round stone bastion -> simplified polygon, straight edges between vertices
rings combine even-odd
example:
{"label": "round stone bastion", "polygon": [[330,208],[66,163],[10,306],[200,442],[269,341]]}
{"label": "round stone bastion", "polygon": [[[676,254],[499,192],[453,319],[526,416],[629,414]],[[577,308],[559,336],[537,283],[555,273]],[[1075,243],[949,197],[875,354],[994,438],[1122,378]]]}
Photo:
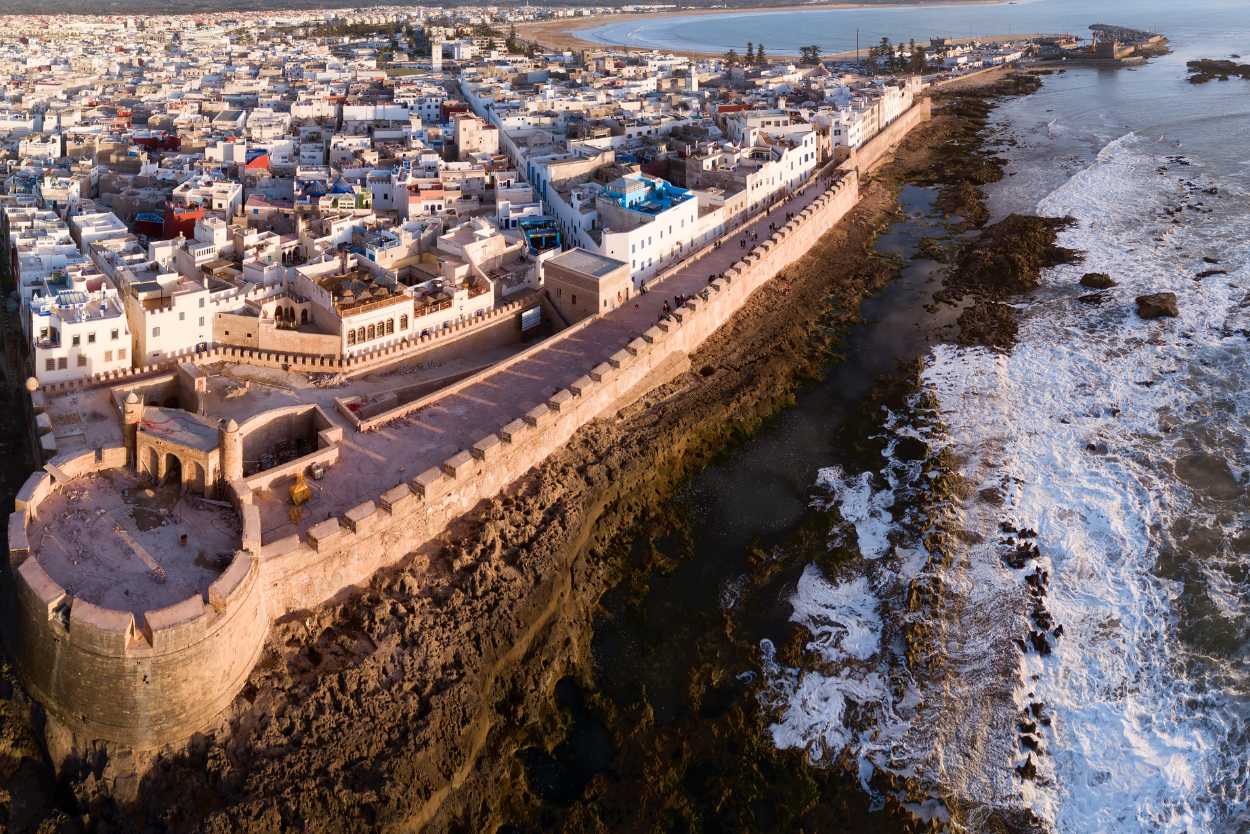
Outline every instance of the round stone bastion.
{"label": "round stone bastion", "polygon": [[129,466],[125,446],[60,455],[28,479],[18,494],[8,528],[13,605],[6,638],[20,675],[33,696],[82,744],[102,740],[142,750],[178,743],[209,725],[242,688],[262,649],[268,626],[255,555],[242,549],[238,510],[229,504],[186,493],[177,482],[156,487]]}

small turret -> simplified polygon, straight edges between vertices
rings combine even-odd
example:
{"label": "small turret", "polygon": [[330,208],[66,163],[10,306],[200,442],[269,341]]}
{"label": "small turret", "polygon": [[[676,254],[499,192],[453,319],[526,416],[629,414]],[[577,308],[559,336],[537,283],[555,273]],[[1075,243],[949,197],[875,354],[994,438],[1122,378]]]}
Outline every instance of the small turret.
{"label": "small turret", "polygon": [[238,423],[233,419],[229,419],[222,424],[219,429],[219,435],[221,454],[221,477],[226,484],[243,477],[243,457]]}
{"label": "small turret", "polygon": [[144,416],[144,405],[141,398],[132,390],[125,399],[123,406],[123,426],[124,442],[126,447],[128,464],[137,468],[137,433],[138,427]]}

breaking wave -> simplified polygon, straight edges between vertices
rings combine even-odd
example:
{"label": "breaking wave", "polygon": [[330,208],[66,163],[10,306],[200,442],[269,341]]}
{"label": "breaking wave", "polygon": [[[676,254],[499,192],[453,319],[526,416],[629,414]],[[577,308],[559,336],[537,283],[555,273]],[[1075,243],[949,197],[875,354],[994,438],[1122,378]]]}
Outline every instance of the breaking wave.
{"label": "breaking wave", "polygon": [[[1132,134],[1110,143],[1092,164],[1039,202],[1038,213],[1079,219],[1059,243],[1088,252],[1085,266],[1052,269],[1031,304],[1016,349],[1007,357],[943,347],[933,354],[926,376],[938,398],[957,450],[988,465],[1005,497],[1001,508],[970,507],[968,517],[988,539],[1002,518],[1037,530],[1040,566],[1051,576],[1046,605],[1065,631],[1051,655],[1020,654],[1016,703],[1043,702],[1052,716],[1034,780],[1022,780],[1020,798],[1039,816],[1063,832],[1224,831],[1248,804],[1244,754],[1229,755],[1244,743],[1245,691],[1231,659],[1198,652],[1184,634],[1195,609],[1217,602],[1220,610],[1205,626],[1244,629],[1244,581],[1238,581],[1250,553],[1222,553],[1238,570],[1210,570],[1221,549],[1183,553],[1196,569],[1178,570],[1167,564],[1178,530],[1207,515],[1225,537],[1245,536],[1247,528],[1245,429],[1250,423],[1244,378],[1250,368],[1244,327],[1249,257],[1245,183],[1216,180],[1175,150]],[[1181,314],[1177,320],[1145,322],[1134,313],[1134,296],[1163,290],[1177,293]],[[1120,285],[1095,304],[1075,286],[1082,270],[1109,273]],[[1197,443],[1211,470],[1187,481],[1177,467]],[[991,542],[971,549],[970,559],[1006,575]],[[1241,426],[1241,442],[1208,423],[1215,416]],[[986,403],[1002,425],[986,430]],[[1224,499],[1203,496],[1215,484]]]}

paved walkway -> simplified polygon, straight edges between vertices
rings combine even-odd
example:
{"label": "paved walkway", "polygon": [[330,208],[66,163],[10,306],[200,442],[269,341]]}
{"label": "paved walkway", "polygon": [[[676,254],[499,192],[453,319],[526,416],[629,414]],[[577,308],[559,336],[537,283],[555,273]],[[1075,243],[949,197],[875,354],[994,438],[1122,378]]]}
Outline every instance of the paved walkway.
{"label": "paved walkway", "polygon": [[[419,413],[389,423],[372,432],[360,433],[346,425],[341,460],[319,481],[311,483],[316,493],[297,524],[301,532],[431,468],[549,399],[552,394],[588,373],[660,319],[665,300],[671,304],[675,295],[691,295],[706,287],[710,275],[722,273],[772,234],[769,223],[784,227],[787,212],[799,213],[829,186],[818,178],[831,169],[828,165],[801,190],[727,236],[721,246],[689,261],[674,273],[651,284],[647,292],[599,318],[576,333],[422,409]],[[288,516],[284,484],[275,484],[273,499],[260,501],[265,542],[296,532]],[[745,249],[738,244],[745,236],[748,240]]]}

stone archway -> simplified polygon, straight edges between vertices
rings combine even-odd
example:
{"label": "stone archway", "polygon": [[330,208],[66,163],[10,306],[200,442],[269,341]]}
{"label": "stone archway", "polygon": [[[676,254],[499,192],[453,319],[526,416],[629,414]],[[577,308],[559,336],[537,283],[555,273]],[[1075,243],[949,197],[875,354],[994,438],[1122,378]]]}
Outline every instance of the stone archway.
{"label": "stone archway", "polygon": [[164,463],[164,470],[160,479],[162,484],[169,483],[173,483],[181,486],[183,482],[184,473],[181,459],[176,455],[172,453],[166,453]]}
{"label": "stone archway", "polygon": [[140,466],[140,475],[149,477],[154,481],[159,482],[161,457],[159,451],[154,447],[149,447],[146,451],[146,467]]}
{"label": "stone archway", "polygon": [[199,494],[207,495],[207,480],[204,466],[198,462],[192,462],[188,464],[185,476],[184,487],[188,490],[195,492]]}

